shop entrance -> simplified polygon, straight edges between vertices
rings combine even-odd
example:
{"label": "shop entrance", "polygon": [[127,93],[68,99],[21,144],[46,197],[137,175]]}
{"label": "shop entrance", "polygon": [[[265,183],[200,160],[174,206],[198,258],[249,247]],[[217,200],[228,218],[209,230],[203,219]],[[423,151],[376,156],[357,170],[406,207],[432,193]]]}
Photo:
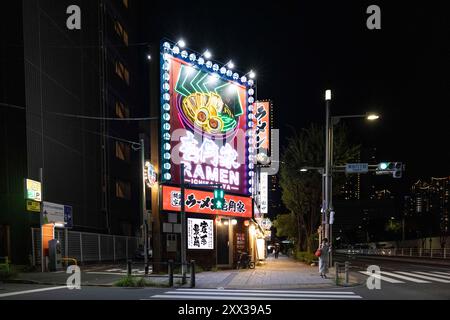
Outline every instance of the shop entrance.
{"label": "shop entrance", "polygon": [[229,251],[230,247],[229,234],[229,226],[230,222],[229,219],[222,219],[221,224],[217,226],[217,265],[229,265],[230,263],[230,257]]}

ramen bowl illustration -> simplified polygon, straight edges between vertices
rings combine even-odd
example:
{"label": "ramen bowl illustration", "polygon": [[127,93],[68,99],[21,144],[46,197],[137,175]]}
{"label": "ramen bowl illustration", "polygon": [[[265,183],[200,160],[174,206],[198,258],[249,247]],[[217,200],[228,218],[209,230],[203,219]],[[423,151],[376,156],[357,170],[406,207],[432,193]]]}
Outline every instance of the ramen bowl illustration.
{"label": "ramen bowl illustration", "polygon": [[194,130],[211,135],[227,135],[235,130],[237,126],[237,121],[236,117],[228,106],[223,101],[220,95],[212,92],[204,93],[196,92],[181,98],[180,102],[182,111],[186,124]]}

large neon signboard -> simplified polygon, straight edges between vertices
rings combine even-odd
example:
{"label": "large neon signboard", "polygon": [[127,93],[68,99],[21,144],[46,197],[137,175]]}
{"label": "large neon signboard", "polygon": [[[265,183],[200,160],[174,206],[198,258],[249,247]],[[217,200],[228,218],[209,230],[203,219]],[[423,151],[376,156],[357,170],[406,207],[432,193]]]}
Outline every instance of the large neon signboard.
{"label": "large neon signboard", "polygon": [[[212,192],[200,191],[201,190],[185,189],[185,211],[191,213],[207,214],[246,218],[253,218],[253,203],[250,197],[239,196],[226,194],[224,198],[225,200],[223,210],[218,210],[214,208],[212,201]],[[164,186],[162,188],[162,209],[166,211],[179,212],[181,211],[181,191],[180,187]]]}
{"label": "large neon signboard", "polygon": [[161,76],[162,136],[162,156],[163,182],[180,184],[180,164],[185,163],[184,179],[186,183],[197,184],[222,184],[227,192],[245,195],[252,194],[254,156],[255,150],[252,139],[253,133],[250,129],[254,124],[253,120],[254,86],[253,81],[213,62],[183,50],[165,41],[161,48]]}

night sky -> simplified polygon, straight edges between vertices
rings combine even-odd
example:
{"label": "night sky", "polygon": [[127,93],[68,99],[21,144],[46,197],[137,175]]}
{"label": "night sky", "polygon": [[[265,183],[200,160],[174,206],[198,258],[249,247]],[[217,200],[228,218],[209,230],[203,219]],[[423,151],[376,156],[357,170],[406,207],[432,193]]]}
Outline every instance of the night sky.
{"label": "night sky", "polygon": [[[323,123],[325,115],[324,90],[333,89],[332,115],[363,114],[367,111],[378,111],[383,117],[376,123],[369,123],[362,119],[345,120],[354,140],[366,147],[375,146],[378,151],[378,160],[403,161],[406,165],[406,172],[401,182],[406,186],[420,178],[449,175],[450,159],[448,115],[450,88],[450,25],[449,6],[443,1],[422,1],[418,4],[407,1],[273,1],[269,4],[258,1],[184,1],[177,7],[174,1],[146,1],[142,11],[146,19],[144,29],[148,40],[157,43],[161,37],[177,40],[182,36],[191,50],[202,51],[207,48],[212,52],[215,60],[225,63],[232,58],[238,69],[247,72],[253,68],[257,73],[258,99],[273,98],[276,114],[276,122],[280,129],[282,141],[290,132],[287,126],[306,127],[312,122]],[[366,7],[375,3],[381,7],[381,30],[369,30],[366,26]]]}

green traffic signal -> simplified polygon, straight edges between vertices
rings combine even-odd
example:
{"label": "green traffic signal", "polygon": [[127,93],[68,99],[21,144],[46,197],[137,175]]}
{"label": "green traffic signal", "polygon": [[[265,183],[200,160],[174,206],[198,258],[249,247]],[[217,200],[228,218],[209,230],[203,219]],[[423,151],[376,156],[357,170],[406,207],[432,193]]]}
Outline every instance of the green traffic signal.
{"label": "green traffic signal", "polygon": [[384,162],[383,162],[379,164],[379,168],[382,170],[386,170],[388,167],[388,163]]}

